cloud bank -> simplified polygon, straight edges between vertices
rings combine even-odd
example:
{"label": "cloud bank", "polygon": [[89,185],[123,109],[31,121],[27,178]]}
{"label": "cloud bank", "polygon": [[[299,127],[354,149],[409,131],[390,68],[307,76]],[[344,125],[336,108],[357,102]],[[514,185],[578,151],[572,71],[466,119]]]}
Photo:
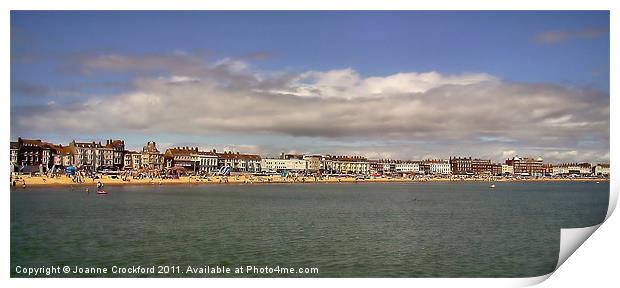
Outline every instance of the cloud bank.
{"label": "cloud bank", "polygon": [[[214,133],[266,136],[309,137],[316,140],[315,147],[321,147],[321,141],[333,140],[342,142],[371,141],[377,146],[358,147],[350,150],[367,155],[386,153],[394,157],[407,157],[411,155],[446,156],[441,150],[453,152],[466,151],[474,156],[483,155],[498,157],[524,152],[545,156],[549,159],[603,161],[609,158],[609,95],[600,92],[545,84],[512,83],[484,73],[470,73],[446,75],[436,72],[404,72],[381,76],[363,76],[351,68],[296,73],[258,70],[245,60],[227,58],[209,63],[202,58],[184,53],[138,56],[113,54],[78,57],[75,71],[87,75],[102,73],[131,73],[133,87],[126,92],[112,95],[87,95],[68,103],[53,103],[14,107],[11,116],[11,131],[100,134],[107,135],[118,133],[170,133],[194,135],[208,135]],[[391,141],[401,143],[397,145],[382,145]]]}

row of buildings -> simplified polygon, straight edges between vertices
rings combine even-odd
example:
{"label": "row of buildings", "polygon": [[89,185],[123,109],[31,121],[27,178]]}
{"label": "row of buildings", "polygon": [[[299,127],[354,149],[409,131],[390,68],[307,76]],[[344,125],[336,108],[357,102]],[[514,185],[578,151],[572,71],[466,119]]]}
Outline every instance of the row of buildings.
{"label": "row of buildings", "polygon": [[447,159],[432,159],[416,161],[381,159],[373,160],[358,156],[349,156],[306,154],[282,154],[278,157],[264,158],[256,154],[247,154],[236,152],[201,151],[196,147],[179,147],[169,148],[162,152],[157,147],[155,142],[147,142],[140,151],[127,150],[124,141],[111,139],[104,142],[81,142],[71,141],[68,145],[54,144],[38,140],[18,138],[16,142],[11,142],[11,167],[13,172],[46,172],[52,169],[62,169],[71,166],[88,172],[129,170],[136,171],[173,171],[190,174],[209,174],[218,171],[223,167],[229,167],[232,172],[263,173],[299,172],[308,173],[374,175],[411,175],[415,174],[428,175],[490,175],[549,176],[589,175],[604,176],[610,173],[608,164],[570,163],[552,165],[544,162],[542,158],[521,158],[516,156],[501,163],[495,163],[489,160],[466,157],[451,157]]}

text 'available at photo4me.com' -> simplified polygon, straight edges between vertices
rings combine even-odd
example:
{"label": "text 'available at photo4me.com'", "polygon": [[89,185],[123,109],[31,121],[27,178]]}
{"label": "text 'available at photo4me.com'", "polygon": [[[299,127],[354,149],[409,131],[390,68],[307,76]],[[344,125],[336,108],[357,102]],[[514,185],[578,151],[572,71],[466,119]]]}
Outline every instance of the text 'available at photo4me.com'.
{"label": "text 'available at photo4me.com'", "polygon": [[51,277],[66,276],[70,277],[74,276],[83,275],[102,276],[111,275],[115,277],[120,277],[133,275],[150,276],[170,276],[181,275],[222,277],[240,275],[270,275],[274,276],[281,275],[319,275],[319,268],[315,267],[266,266],[245,265],[233,266],[223,266],[219,265],[211,266],[199,266],[163,265],[141,266],[119,266],[115,265],[108,267],[96,267],[60,265],[55,266],[44,266],[36,267],[16,266],[14,272],[19,275],[29,277]]}

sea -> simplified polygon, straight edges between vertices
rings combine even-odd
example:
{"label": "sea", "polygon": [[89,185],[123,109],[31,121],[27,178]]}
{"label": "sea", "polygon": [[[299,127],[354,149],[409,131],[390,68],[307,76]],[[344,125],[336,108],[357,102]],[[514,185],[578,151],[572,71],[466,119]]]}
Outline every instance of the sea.
{"label": "sea", "polygon": [[76,186],[59,186],[12,188],[10,194],[10,255],[11,277],[529,277],[547,274],[556,267],[560,245],[560,229],[591,226],[603,221],[607,211],[609,196],[609,182],[497,182],[492,189],[489,182],[421,182],[415,183],[259,184],[106,186],[107,195],[96,195],[96,187]]}

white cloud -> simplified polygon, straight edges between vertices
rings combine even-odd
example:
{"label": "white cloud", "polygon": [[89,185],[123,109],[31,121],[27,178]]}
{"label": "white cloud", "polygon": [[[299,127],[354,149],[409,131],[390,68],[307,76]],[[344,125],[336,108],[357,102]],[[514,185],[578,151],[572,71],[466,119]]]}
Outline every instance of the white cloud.
{"label": "white cloud", "polygon": [[167,80],[171,83],[176,83],[191,82],[195,82],[200,81],[200,79],[195,77],[191,77],[174,75]]}
{"label": "white cloud", "polygon": [[248,63],[244,61],[236,59],[226,58],[214,62],[213,67],[217,68],[222,67],[229,70],[230,72],[235,73],[242,73],[248,71],[249,67]]}
{"label": "white cloud", "polygon": [[349,99],[372,96],[387,96],[396,94],[415,93],[422,93],[432,89],[445,85],[467,85],[489,81],[497,81],[497,79],[487,74],[477,73],[445,76],[433,71],[424,73],[399,73],[383,77],[377,76],[362,78],[355,70],[348,68],[349,69],[332,70],[324,72],[314,71],[307,72],[300,74],[297,78],[290,82],[287,90],[281,90],[276,92],[301,96],[308,96],[328,98],[336,98]]}

